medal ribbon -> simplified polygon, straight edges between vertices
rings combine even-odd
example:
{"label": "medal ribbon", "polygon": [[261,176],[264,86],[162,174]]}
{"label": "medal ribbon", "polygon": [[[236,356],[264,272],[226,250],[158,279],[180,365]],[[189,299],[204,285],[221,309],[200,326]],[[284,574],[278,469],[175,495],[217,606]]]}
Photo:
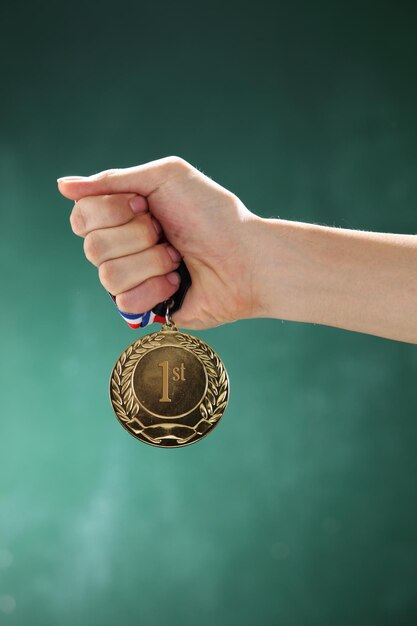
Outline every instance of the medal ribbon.
{"label": "medal ribbon", "polygon": [[[145,327],[152,323],[165,323],[165,318],[166,304],[162,302],[157,305],[151,310],[141,313],[132,314],[124,312],[117,307],[115,296],[108,292],[113,301],[116,306],[117,310],[121,316],[132,329],[136,329],[141,327]],[[176,293],[170,298],[173,302],[170,312],[171,314],[178,310],[181,306],[187,291],[191,283],[191,277],[183,260],[177,270],[181,278],[180,285]]]}

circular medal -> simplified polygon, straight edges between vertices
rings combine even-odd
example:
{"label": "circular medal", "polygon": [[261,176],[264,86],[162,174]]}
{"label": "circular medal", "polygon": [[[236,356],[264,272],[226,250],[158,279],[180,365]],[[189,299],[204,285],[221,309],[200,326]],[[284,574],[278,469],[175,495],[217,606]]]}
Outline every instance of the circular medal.
{"label": "circular medal", "polygon": [[219,421],[225,411],[229,394],[229,382],[226,370],[218,355],[208,344],[196,337],[179,331],[173,324],[165,324],[160,331],[145,336],[135,342],[121,354],[112,371],[110,382],[110,399],[117,418],[123,427],[132,435],[143,442],[160,447],[180,447],[194,443],[209,433]]}

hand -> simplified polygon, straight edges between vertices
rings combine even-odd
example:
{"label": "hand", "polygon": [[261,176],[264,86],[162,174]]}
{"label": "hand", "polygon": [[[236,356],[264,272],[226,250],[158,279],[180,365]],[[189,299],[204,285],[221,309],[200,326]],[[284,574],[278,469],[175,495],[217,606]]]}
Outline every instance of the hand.
{"label": "hand", "polygon": [[[178,275],[175,271],[182,256],[191,275],[192,284],[179,311],[172,317],[178,326],[193,329],[203,329],[244,318],[257,316],[256,269],[261,260],[257,250],[257,224],[262,220],[249,211],[236,196],[178,157],[170,157],[142,165],[125,169],[108,170],[88,177],[67,177],[58,180],[59,190],[66,197],[76,201],[71,216],[71,223],[74,233],[85,238],[84,247],[87,258],[99,268],[99,278],[104,287],[116,297],[117,306],[127,313],[141,313],[168,299],[178,288]],[[161,240],[161,229],[167,242]]]}

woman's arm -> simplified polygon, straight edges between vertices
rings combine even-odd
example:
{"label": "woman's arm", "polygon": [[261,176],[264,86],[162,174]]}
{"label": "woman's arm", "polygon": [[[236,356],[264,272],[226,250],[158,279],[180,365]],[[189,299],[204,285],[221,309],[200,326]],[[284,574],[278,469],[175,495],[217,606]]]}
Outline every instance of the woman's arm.
{"label": "woman's arm", "polygon": [[[417,236],[362,232],[281,220],[263,219],[250,212],[236,196],[213,181],[180,158],[171,157],[131,168],[105,171],[89,177],[71,177],[58,180],[60,193],[76,201],[71,216],[71,224],[75,233],[85,239],[84,248],[87,258],[99,268],[99,277],[104,287],[115,296],[120,310],[133,313],[142,312],[169,298],[178,289],[178,260],[183,257],[191,274],[192,285],[180,310],[174,314],[174,322],[185,328],[206,328],[244,318],[269,317],[328,325],[417,344]],[[170,245],[161,239],[161,229]]]}
{"label": "woman's arm", "polygon": [[282,220],[262,220],[258,225],[259,257],[264,261],[257,266],[259,293],[256,299],[259,304],[258,316],[322,324],[417,344],[417,236],[356,231]]}

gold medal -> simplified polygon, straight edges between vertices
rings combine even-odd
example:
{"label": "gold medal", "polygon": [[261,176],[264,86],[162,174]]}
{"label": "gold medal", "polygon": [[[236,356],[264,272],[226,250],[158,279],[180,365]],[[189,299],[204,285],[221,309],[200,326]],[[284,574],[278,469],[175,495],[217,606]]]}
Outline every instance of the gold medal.
{"label": "gold medal", "polygon": [[110,382],[110,399],[117,418],[121,424],[131,435],[145,443],[164,448],[185,446],[194,443],[209,433],[219,421],[225,411],[229,395],[229,380],[225,367],[217,354],[208,344],[196,337],[178,330],[170,319],[168,306],[165,323],[160,331],[147,335],[136,341],[121,354],[112,371]]}

